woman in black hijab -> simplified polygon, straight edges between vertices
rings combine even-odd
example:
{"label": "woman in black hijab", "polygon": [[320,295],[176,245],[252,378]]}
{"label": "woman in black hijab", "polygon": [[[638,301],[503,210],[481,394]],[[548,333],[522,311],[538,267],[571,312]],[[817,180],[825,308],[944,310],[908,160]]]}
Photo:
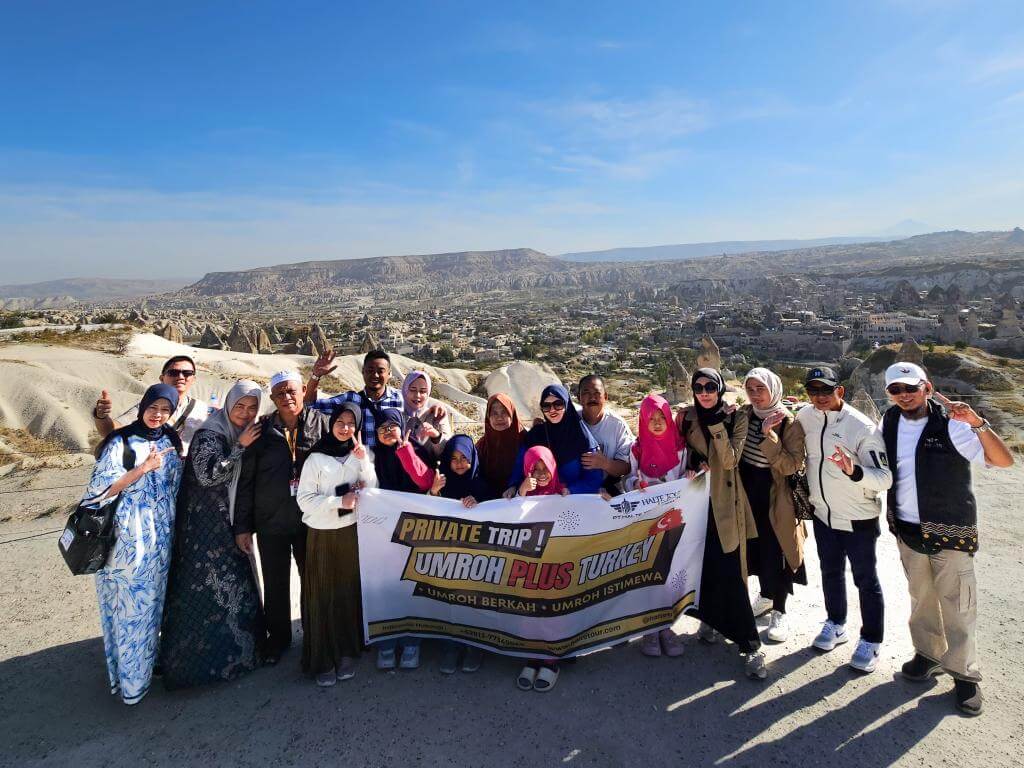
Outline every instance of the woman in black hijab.
{"label": "woman in black hijab", "polygon": [[303,514],[302,521],[308,528],[302,614],[304,618],[302,666],[304,671],[315,677],[317,686],[328,686],[355,676],[355,661],[363,647],[360,581],[355,507],[359,488],[377,486],[372,457],[360,441],[361,409],[355,403],[344,403],[332,418],[329,431],[313,447],[302,469],[296,500]]}
{"label": "woman in black hijab", "polygon": [[724,402],[725,382],[719,371],[701,367],[690,379],[695,402],[679,413],[678,422],[688,448],[691,469],[707,469],[710,486],[710,500],[697,616],[702,620],[699,636],[703,642],[716,643],[718,633],[736,643],[745,659],[745,672],[754,679],[764,679],[767,673],[759,635],[747,592],[746,541],[758,535],[738,469],[747,433],[747,414]]}

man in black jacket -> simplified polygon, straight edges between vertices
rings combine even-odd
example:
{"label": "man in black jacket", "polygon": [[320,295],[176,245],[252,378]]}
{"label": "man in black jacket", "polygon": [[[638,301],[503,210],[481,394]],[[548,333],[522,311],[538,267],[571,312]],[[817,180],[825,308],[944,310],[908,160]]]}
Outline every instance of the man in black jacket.
{"label": "man in black jacket", "polygon": [[1011,453],[989,424],[966,403],[954,402],[935,391],[924,370],[914,363],[897,362],[886,370],[886,390],[894,405],[883,415],[881,429],[889,459],[894,469],[894,482],[888,493],[888,523],[897,538],[911,599],[910,631],[916,655],[901,668],[904,678],[920,682],[944,671],[954,678],[957,707],[967,715],[980,715],[983,701],[978,683],[981,678],[976,649],[977,592],[973,558],[979,547],[976,504],[971,485],[971,463],[1007,468],[1014,462]]}
{"label": "man in black jacket", "polygon": [[297,371],[282,371],[271,378],[271,397],[277,412],[261,418],[262,434],[245,450],[237,491],[233,526],[237,544],[244,552],[251,553],[253,532],[257,535],[264,588],[264,607],[269,636],[264,652],[264,661],[273,665],[291,644],[291,613],[290,582],[291,560],[293,556],[300,576],[300,591],[303,582],[306,539],[306,527],[301,521],[301,512],[296,501],[296,493],[303,464],[311,448],[329,430],[329,416],[303,407],[304,386]]}

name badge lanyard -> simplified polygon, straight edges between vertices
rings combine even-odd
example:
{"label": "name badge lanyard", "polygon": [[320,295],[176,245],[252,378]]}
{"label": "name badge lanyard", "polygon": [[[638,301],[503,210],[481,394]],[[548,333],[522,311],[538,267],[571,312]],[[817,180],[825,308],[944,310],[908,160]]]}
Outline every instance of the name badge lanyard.
{"label": "name badge lanyard", "polygon": [[292,498],[297,495],[299,481],[297,469],[297,456],[298,434],[299,430],[297,426],[296,428],[292,430],[285,428],[284,432],[291,456],[291,468],[290,491]]}

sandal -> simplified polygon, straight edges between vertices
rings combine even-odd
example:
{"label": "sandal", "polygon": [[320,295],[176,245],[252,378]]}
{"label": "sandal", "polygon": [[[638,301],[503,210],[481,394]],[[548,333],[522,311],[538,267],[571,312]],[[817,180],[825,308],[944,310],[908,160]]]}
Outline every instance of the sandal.
{"label": "sandal", "polygon": [[529,666],[524,666],[516,680],[516,685],[520,690],[527,691],[533,690],[537,676],[538,671],[535,667]]}
{"label": "sandal", "polygon": [[557,667],[543,666],[537,672],[533,688],[536,692],[549,692],[555,685],[559,675],[559,671]]}

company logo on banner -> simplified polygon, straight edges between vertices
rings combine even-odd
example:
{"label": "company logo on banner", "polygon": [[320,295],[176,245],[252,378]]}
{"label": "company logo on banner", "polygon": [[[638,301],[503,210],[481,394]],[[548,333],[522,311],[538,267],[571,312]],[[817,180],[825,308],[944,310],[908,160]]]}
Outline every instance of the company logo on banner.
{"label": "company logo on banner", "polygon": [[358,523],[366,641],[410,634],[454,638],[499,652],[544,657],[573,655],[668,625],[696,600],[708,503],[705,477],[694,481],[678,481],[622,496],[605,503],[599,496],[553,496],[490,501],[468,511],[457,501],[378,490],[365,491],[360,497]]}

